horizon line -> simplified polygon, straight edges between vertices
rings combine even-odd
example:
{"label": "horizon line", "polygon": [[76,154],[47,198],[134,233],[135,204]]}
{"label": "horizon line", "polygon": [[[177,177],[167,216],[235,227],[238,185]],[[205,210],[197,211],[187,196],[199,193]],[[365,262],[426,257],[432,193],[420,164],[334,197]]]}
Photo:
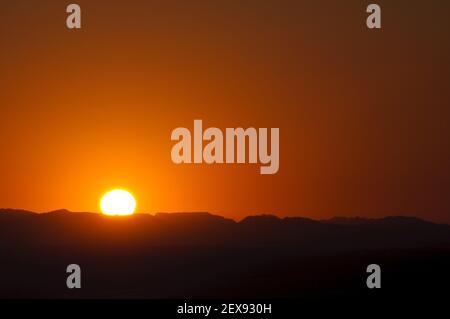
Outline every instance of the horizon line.
{"label": "horizon line", "polygon": [[145,215],[150,216],[178,214],[192,215],[197,214],[203,214],[222,218],[227,220],[231,220],[238,223],[250,217],[273,217],[280,220],[291,219],[296,219],[294,218],[310,220],[317,222],[321,222],[332,221],[337,219],[348,220],[361,220],[372,221],[381,220],[389,218],[405,218],[414,219],[430,223],[437,224],[450,225],[450,223],[433,221],[413,215],[386,215],[378,217],[364,217],[359,215],[351,216],[337,215],[327,218],[316,219],[302,215],[292,216],[280,216],[274,213],[258,213],[246,215],[240,219],[224,216],[220,214],[207,211],[174,211],[170,212],[166,211],[146,212],[137,212],[130,215],[122,216],[109,216],[100,212],[80,211],[73,211],[64,208],[42,212],[25,209],[15,208],[0,208],[0,213],[6,211],[21,212],[42,215],[54,213],[88,214],[97,215],[112,218],[129,218],[138,215]]}

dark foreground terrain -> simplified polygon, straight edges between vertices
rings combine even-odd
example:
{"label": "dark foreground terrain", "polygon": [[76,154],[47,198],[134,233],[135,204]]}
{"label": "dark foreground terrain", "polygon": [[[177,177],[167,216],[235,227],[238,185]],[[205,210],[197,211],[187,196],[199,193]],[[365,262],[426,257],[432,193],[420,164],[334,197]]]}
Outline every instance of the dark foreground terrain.
{"label": "dark foreground terrain", "polygon": [[[450,284],[450,226],[436,224],[409,217],[389,217],[381,219],[348,219],[338,218],[325,221],[318,221],[302,218],[279,218],[272,216],[253,216],[238,222],[205,213],[160,214],[113,218],[90,213],[75,213],[60,211],[42,214],[13,210],[0,210],[0,298],[300,298],[309,299],[362,297],[377,294],[386,298],[413,297],[442,297],[442,293]],[[371,290],[366,287],[366,266],[373,263],[380,264],[382,271],[382,289]],[[66,266],[73,263],[80,265],[82,272],[82,288],[70,290],[66,286]]]}

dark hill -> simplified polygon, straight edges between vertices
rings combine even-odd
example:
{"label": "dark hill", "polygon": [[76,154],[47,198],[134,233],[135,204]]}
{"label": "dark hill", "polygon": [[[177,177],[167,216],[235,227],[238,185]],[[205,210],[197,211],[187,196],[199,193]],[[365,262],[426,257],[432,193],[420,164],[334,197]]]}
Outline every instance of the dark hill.
{"label": "dark hill", "polygon": [[[403,217],[388,217],[380,219],[335,219],[320,221],[297,217],[281,218],[269,215],[251,216],[238,222],[208,213],[139,214],[127,217],[110,217],[92,213],[74,213],[64,210],[40,214],[24,211],[0,209],[0,222],[0,297],[180,297],[298,297],[319,298],[325,295],[359,295],[367,293],[365,286],[365,267],[371,263],[378,263],[386,269],[385,280],[393,287],[410,293],[412,288],[408,284],[408,277],[401,271],[428,271],[427,277],[415,282],[417,286],[430,290],[433,276],[439,277],[441,282],[448,280],[449,275],[442,276],[450,264],[450,226],[432,223],[415,218]],[[83,289],[70,291],[65,285],[65,267],[72,263],[78,263],[83,269]]]}

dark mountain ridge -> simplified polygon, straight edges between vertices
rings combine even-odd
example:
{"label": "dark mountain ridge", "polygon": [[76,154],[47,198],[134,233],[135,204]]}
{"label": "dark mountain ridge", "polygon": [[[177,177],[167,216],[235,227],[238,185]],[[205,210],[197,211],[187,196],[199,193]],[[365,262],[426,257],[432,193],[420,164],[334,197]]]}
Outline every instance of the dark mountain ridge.
{"label": "dark mountain ridge", "polygon": [[[389,217],[378,219],[315,220],[299,217],[280,218],[272,215],[249,216],[239,222],[209,213],[176,213],[140,214],[122,217],[112,217],[94,213],[76,213],[60,210],[40,214],[21,210],[0,209],[0,274],[0,297],[55,298],[167,298],[239,298],[292,297],[321,298],[325,296],[358,296],[368,293],[365,286],[366,266],[371,263],[378,263],[386,269],[384,285],[396,288],[385,290],[394,295],[400,290],[406,294],[422,289],[429,292],[433,287],[433,275],[440,282],[450,282],[446,271],[450,265],[450,226],[407,217]],[[83,270],[83,289],[70,290],[65,286],[66,266],[72,263],[79,264]],[[413,284],[408,283],[412,275],[415,280]],[[416,274],[427,274],[423,278]]]}
{"label": "dark mountain ridge", "polygon": [[117,217],[105,216],[100,214],[83,212],[75,213],[64,210],[59,210],[41,214],[20,210],[0,209],[0,239],[15,237],[21,242],[30,242],[34,245],[50,236],[57,236],[60,241],[80,241],[84,239],[95,238],[95,243],[112,240],[116,242],[124,240],[128,243],[155,245],[198,245],[202,246],[217,245],[266,245],[288,247],[293,245],[307,249],[337,249],[352,250],[357,249],[400,248],[450,245],[450,225],[429,222],[413,217],[393,216],[377,219],[345,218],[345,222],[341,218],[319,221],[301,217],[290,217],[282,218],[272,215],[249,216],[238,222],[224,217],[203,212],[199,213],[176,213],[138,214],[131,216]]}

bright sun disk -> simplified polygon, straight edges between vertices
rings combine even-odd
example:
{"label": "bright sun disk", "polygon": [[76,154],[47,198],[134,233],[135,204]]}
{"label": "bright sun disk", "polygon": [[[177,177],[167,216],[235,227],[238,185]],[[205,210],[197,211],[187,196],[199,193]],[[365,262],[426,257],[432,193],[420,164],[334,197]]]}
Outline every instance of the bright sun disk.
{"label": "bright sun disk", "polygon": [[134,213],[136,205],[136,201],[131,193],[125,190],[120,189],[116,189],[106,193],[102,198],[100,202],[100,207],[103,214],[108,215],[115,216],[119,215],[122,216],[127,215],[131,215]]}

